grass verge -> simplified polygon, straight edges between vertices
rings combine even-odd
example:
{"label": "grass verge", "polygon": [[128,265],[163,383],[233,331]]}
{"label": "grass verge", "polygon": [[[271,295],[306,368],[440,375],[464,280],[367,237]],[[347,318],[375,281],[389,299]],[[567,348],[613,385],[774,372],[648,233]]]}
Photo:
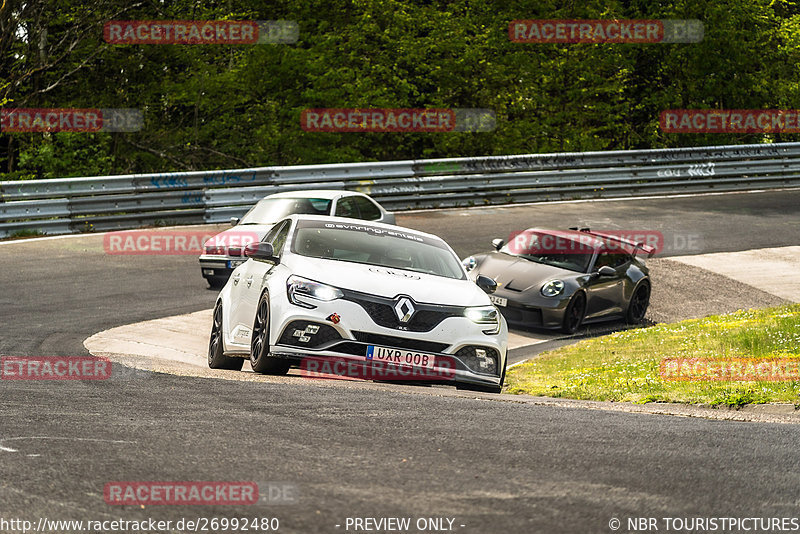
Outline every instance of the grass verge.
{"label": "grass verge", "polygon": [[585,341],[547,353],[509,370],[507,374],[508,393],[578,399],[642,403],[653,402],[674,402],[713,405],[741,406],[747,404],[776,402],[800,405],[800,380],[766,381],[729,381],[713,380],[693,381],[664,379],[660,373],[662,360],[674,358],[698,358],[729,365],[738,358],[785,359],[800,366],[800,304],[756,310],[741,310],[735,313],[629,330]]}

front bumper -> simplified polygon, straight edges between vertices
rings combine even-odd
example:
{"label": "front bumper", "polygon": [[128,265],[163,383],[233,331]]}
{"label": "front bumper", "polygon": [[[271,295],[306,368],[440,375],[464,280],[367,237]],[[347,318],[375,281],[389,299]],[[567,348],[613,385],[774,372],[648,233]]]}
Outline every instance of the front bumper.
{"label": "front bumper", "polygon": [[551,329],[562,327],[564,315],[570,299],[562,295],[552,298],[543,297],[524,300],[520,299],[520,293],[508,290],[498,289],[492,296],[508,299],[506,306],[496,306],[508,323],[517,326]]}
{"label": "front bumper", "polygon": [[[368,346],[383,347],[409,353],[427,354],[435,357],[433,368],[425,370],[407,380],[402,375],[394,375],[398,381],[423,380],[427,383],[466,384],[495,386],[500,384],[506,361],[508,331],[505,320],[501,320],[500,331],[496,334],[483,334],[486,325],[479,325],[464,317],[447,317],[427,332],[414,332],[384,327],[374,322],[364,307],[352,301],[339,299],[329,302],[319,302],[316,309],[306,309],[287,303],[285,310],[273,309],[271,330],[273,338],[271,353],[300,363],[305,357],[322,358],[373,365],[376,361],[368,358]],[[335,323],[330,320],[335,313],[339,322]],[[273,321],[280,316],[281,321]]]}
{"label": "front bumper", "polygon": [[214,255],[204,255],[200,256],[199,260],[202,276],[207,279],[225,281],[229,278],[235,267],[244,262],[246,258],[230,256]]}

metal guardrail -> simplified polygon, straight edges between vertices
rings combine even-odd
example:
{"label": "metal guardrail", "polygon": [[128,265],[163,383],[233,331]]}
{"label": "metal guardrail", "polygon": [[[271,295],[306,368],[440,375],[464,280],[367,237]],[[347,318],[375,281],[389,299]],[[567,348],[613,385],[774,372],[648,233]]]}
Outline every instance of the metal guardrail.
{"label": "metal guardrail", "polygon": [[0,238],[31,230],[52,234],[132,228],[149,225],[220,223],[241,215],[260,198],[274,192],[323,188],[361,191],[374,197],[389,210],[468,206],[561,200],[800,187],[800,143],[726,146],[691,148],[479,157],[344,164],[267,167],[249,169],[0,182]]}

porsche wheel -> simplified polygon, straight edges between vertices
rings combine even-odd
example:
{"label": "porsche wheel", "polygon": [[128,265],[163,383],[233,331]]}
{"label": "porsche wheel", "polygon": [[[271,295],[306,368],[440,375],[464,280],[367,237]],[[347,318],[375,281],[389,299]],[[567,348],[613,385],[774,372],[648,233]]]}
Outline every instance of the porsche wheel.
{"label": "porsche wheel", "polygon": [[270,310],[268,294],[265,292],[262,296],[258,305],[252,334],[250,360],[253,371],[258,373],[265,374],[282,375],[287,373],[290,367],[290,362],[273,356],[270,353],[269,338]]}
{"label": "porsche wheel", "polygon": [[648,283],[642,283],[635,289],[626,313],[626,322],[630,324],[637,324],[643,322],[649,304],[650,292],[650,287]]}
{"label": "porsche wheel", "polygon": [[241,370],[244,362],[243,358],[233,358],[225,356],[223,352],[222,329],[222,303],[218,302],[214,310],[212,327],[209,344],[208,357],[208,366],[213,369]]}
{"label": "porsche wheel", "polygon": [[586,297],[584,293],[578,292],[571,299],[565,311],[561,329],[562,332],[568,334],[574,334],[582,324],[586,311]]}

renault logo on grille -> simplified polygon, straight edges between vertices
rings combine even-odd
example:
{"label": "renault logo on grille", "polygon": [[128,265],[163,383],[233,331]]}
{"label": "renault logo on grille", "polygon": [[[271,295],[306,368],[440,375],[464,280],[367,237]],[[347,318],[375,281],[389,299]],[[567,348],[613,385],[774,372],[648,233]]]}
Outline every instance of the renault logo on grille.
{"label": "renault logo on grille", "polygon": [[411,318],[416,311],[410,298],[405,297],[401,297],[394,306],[394,310],[398,318],[401,323],[407,323]]}

